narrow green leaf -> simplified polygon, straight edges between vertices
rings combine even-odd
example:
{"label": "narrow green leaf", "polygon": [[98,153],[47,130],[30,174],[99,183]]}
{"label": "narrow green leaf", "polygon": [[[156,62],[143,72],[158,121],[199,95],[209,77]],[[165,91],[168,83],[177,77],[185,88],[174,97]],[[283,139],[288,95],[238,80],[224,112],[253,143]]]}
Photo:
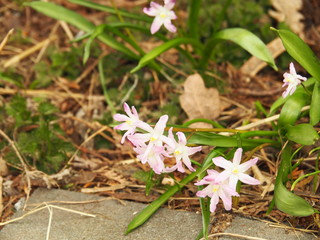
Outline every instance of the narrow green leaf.
{"label": "narrow green leaf", "polygon": [[[234,137],[223,136],[218,134],[212,133],[199,132],[194,134],[188,139],[188,143],[192,144],[203,145],[215,146],[222,147],[237,147],[238,145],[238,140]],[[253,148],[263,143],[270,142],[268,143],[276,144],[275,142],[269,139],[247,139],[243,138],[242,140],[241,138],[242,146],[245,147]]]}
{"label": "narrow green leaf", "polygon": [[[86,32],[93,32],[95,29],[95,25],[76,12],[70,10],[63,7],[50,2],[46,2],[34,1],[36,2],[25,3],[26,6],[29,6],[38,11],[50,17],[55,19],[64,21]],[[129,57],[135,59],[139,59],[140,57],[134,53],[129,49],[115,39],[111,37],[104,33],[98,36],[98,39],[104,43],[112,48],[125,54]]]}
{"label": "narrow green leaf", "polygon": [[153,20],[153,19],[141,13],[142,14],[136,14],[130,13],[126,11],[122,10],[117,10],[112,7],[107,6],[91,2],[92,1],[78,0],[67,0],[70,2],[77,4],[94,9],[99,10],[113,14],[115,14],[115,15],[119,13],[122,17],[127,17],[133,19],[151,23]]}
{"label": "narrow green leaf", "polygon": [[194,39],[199,40],[199,13],[201,6],[202,1],[200,0],[191,0],[189,5],[188,10],[189,14],[187,22],[188,34],[189,37]]}
{"label": "narrow green leaf", "polygon": [[131,73],[133,73],[139,70],[157,57],[164,52],[170,49],[178,46],[182,44],[191,44],[201,49],[202,47],[196,40],[189,38],[176,38],[171,40],[170,40],[157,47],[153,49],[141,58],[138,64],[135,68],[131,70]]}
{"label": "narrow green leaf", "polygon": [[[194,172],[190,174],[185,178],[177,184],[168,189],[167,191],[149,205],[140,212],[134,218],[129,224],[127,228],[126,234],[130,233],[132,231],[143,224],[172,196],[177,192],[183,187],[190,182],[200,173],[206,171],[206,169],[210,167],[212,165],[208,164],[204,164],[205,166],[201,168],[199,168]],[[205,162],[210,162],[213,164],[211,160],[211,159],[220,155],[220,150],[222,150],[218,148],[211,151],[211,153],[207,155]]]}
{"label": "narrow green leaf", "polygon": [[256,35],[249,31],[245,29],[239,28],[230,28],[217,32],[208,42],[204,50],[203,58],[201,65],[204,66],[206,65],[207,61],[210,57],[211,53],[219,40],[226,40],[234,42],[254,56],[267,63],[273,68],[277,71],[277,67],[271,54],[266,46]]}
{"label": "narrow green leaf", "polygon": [[313,90],[311,102],[310,109],[310,123],[311,125],[315,125],[319,122],[320,118],[320,86],[319,82],[316,82],[316,83]]}
{"label": "narrow green leaf", "polygon": [[293,125],[297,120],[300,115],[302,107],[306,105],[308,101],[309,97],[305,92],[295,92],[285,103],[281,111],[280,116],[278,122],[280,127],[282,127],[288,124]]}
{"label": "narrow green leaf", "polygon": [[300,125],[290,126],[290,124],[287,128],[286,127],[287,131],[286,135],[288,139],[297,143],[305,145],[311,145],[315,143],[315,141],[319,139],[319,136],[316,130],[309,124],[298,124]]}
{"label": "narrow green leaf", "polygon": [[292,32],[288,30],[284,30],[282,29],[278,30],[273,28],[270,29],[274,30],[277,33],[282,41],[283,44],[287,51],[305,70],[309,72],[309,74],[316,78],[319,82],[320,80],[320,64],[319,60],[314,53],[310,48],[302,39]]}
{"label": "narrow green leaf", "polygon": [[90,51],[91,45],[94,39],[101,34],[102,34],[105,28],[105,25],[100,25],[95,28],[95,29],[88,39],[85,45],[84,50],[83,63],[85,64],[89,58],[90,54]]}

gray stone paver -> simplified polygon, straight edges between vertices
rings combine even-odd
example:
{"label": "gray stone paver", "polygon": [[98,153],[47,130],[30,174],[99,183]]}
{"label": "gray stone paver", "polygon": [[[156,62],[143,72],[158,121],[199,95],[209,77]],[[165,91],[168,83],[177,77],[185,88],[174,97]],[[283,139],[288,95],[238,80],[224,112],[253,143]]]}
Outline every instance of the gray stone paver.
{"label": "gray stone paver", "polygon": [[[94,214],[98,217],[93,218],[72,213],[57,209],[53,209],[53,215],[49,240],[159,240],[194,240],[202,227],[201,216],[195,213],[165,209],[161,209],[142,226],[128,235],[124,235],[127,226],[134,216],[134,213],[138,212],[146,206],[145,204],[125,201],[125,206],[118,201],[114,200],[104,200],[104,201],[85,204],[82,203],[69,205],[63,204],[59,204],[59,206],[87,213]],[[0,232],[0,240],[45,240],[48,226],[49,216],[48,210],[44,209],[21,220],[10,224],[4,227]],[[296,235],[293,231],[286,231],[282,229],[270,227],[265,223],[244,218],[239,217],[235,217],[230,227],[226,229],[226,232],[274,240],[283,239],[293,240],[298,239],[304,240],[315,239],[309,234]],[[37,189],[32,195],[28,204],[47,202],[56,200],[61,201],[75,201],[79,202],[84,201],[102,199],[103,197],[62,190],[53,189],[49,190],[45,189]],[[227,237],[220,237],[221,240],[232,240],[241,238]],[[19,211],[13,217],[21,216],[25,212]]]}

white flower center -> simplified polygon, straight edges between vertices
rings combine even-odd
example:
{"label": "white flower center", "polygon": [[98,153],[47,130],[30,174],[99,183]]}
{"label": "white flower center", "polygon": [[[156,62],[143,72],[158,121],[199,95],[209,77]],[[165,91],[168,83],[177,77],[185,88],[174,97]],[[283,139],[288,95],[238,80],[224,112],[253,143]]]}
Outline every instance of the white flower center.
{"label": "white flower center", "polygon": [[213,185],[212,190],[214,193],[218,191],[220,187],[219,185]]}
{"label": "white flower center", "polygon": [[233,174],[238,174],[239,173],[239,169],[238,168],[234,168],[232,171]]}

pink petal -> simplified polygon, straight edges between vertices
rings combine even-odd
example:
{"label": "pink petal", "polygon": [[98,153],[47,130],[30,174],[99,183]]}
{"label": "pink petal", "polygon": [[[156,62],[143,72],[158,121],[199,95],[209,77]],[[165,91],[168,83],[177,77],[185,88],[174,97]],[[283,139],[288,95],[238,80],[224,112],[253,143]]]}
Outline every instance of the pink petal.
{"label": "pink petal", "polygon": [[243,149],[242,148],[238,148],[235,153],[234,156],[233,160],[233,164],[235,164],[237,166],[240,164],[242,156]]}
{"label": "pink petal", "polygon": [[220,191],[219,196],[222,200],[223,202],[224,208],[229,211],[230,209],[231,211],[232,204],[232,200],[231,195],[226,195],[224,191],[222,191],[224,190]]}
{"label": "pink petal", "polygon": [[181,161],[179,161],[178,163],[177,161],[176,167],[177,165],[177,170],[182,173],[186,172],[185,171],[185,169],[184,169]]}
{"label": "pink petal", "polygon": [[219,200],[219,196],[216,194],[214,194],[211,199],[210,204],[210,212],[215,212],[216,208],[217,203],[218,205]]}
{"label": "pink petal", "polygon": [[225,170],[220,173],[218,175],[215,179],[216,182],[222,182],[229,178],[232,174],[231,173],[229,170]]}
{"label": "pink petal", "polygon": [[248,175],[243,173],[239,173],[239,175],[238,176],[240,181],[247,184],[252,185],[256,185],[260,184],[260,181]]}
{"label": "pink petal", "polygon": [[124,103],[124,111],[126,112],[128,116],[132,116],[132,115],[129,105],[126,103]]}
{"label": "pink petal", "polygon": [[176,0],[164,0],[164,2],[165,6],[164,4],[165,8],[166,8],[170,10],[173,8],[176,2]]}
{"label": "pink petal", "polygon": [[184,157],[183,160],[183,162],[187,167],[190,171],[195,171],[195,170],[192,166],[190,159],[188,157]]}
{"label": "pink petal", "polygon": [[237,185],[239,179],[237,175],[231,174],[229,178],[229,186],[233,189],[235,190],[236,189],[236,185]]}
{"label": "pink petal", "polygon": [[180,132],[177,132],[176,135],[178,136],[178,140],[179,144],[181,144],[186,145],[187,143],[187,141],[184,133]]}
{"label": "pink petal", "polygon": [[173,32],[171,33],[175,33],[177,31],[176,27],[172,24],[170,19],[165,19],[164,21],[164,25],[168,31]]}
{"label": "pink petal", "polygon": [[148,15],[151,16],[156,16],[158,14],[158,10],[154,8],[150,7],[150,8],[145,7],[144,9],[143,7],[143,12]]}
{"label": "pink petal", "polygon": [[160,28],[162,26],[163,22],[159,17],[155,17],[155,18],[151,26],[151,34],[153,34],[157,32]]}
{"label": "pink petal", "polygon": [[188,147],[188,155],[193,155],[193,154],[202,150],[202,147],[200,146],[196,147]]}
{"label": "pink petal", "polygon": [[168,120],[168,115],[163,115],[163,117],[162,115],[156,124],[154,130],[156,133],[161,134],[163,133],[166,126],[166,124]]}
{"label": "pink petal", "polygon": [[257,163],[258,159],[257,157],[255,158],[250,160],[241,164],[240,164],[239,168],[238,168],[240,172],[244,172],[246,171],[251,167]]}
{"label": "pink petal", "polygon": [[290,71],[290,75],[291,74],[295,75],[296,73],[296,71],[293,63],[291,62],[289,66]]}
{"label": "pink petal", "polygon": [[163,7],[159,4],[155,2],[151,2],[150,5],[150,7],[158,10],[159,9]]}
{"label": "pink petal", "polygon": [[296,76],[298,80],[299,79],[305,81],[307,80],[307,78],[297,74]]}
{"label": "pink petal", "polygon": [[127,116],[123,114],[116,114],[113,116],[114,120],[121,122],[126,121],[131,119]]}
{"label": "pink petal", "polygon": [[222,157],[215,157],[217,158],[213,158],[212,160],[215,165],[225,169],[231,169],[233,168],[233,164],[229,161],[225,159]]}

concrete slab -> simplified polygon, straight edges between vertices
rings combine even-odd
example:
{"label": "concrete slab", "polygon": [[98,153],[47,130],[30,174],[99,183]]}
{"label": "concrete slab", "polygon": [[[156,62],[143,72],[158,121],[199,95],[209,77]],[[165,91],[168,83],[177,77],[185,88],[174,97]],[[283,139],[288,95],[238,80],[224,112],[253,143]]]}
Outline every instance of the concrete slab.
{"label": "concrete slab", "polygon": [[[44,202],[87,213],[96,215],[95,218],[84,216],[54,208],[52,218],[50,236],[49,240],[192,240],[196,238],[202,226],[201,218],[200,214],[188,212],[165,209],[161,209],[145,224],[128,235],[124,235],[127,225],[133,218],[135,213],[143,209],[146,205],[133,202],[125,201],[125,206],[114,200],[106,200],[102,197],[74,192],[54,189],[49,190],[45,189],[37,189],[32,195],[28,204],[39,204]],[[262,222],[240,217],[235,217],[230,226],[224,232],[241,235],[273,240],[283,239],[290,240],[304,240],[317,239],[311,235],[272,227]],[[49,212],[46,208],[36,213],[29,215],[23,219],[5,226],[0,232],[0,240],[42,240],[46,239],[49,219]],[[74,201],[78,204],[67,204],[49,203],[52,201]],[[219,238],[221,240],[227,240],[244,239],[239,237],[224,236]],[[26,213],[22,211],[18,211],[14,216],[14,219]],[[92,200],[104,200],[100,202],[82,203],[78,203]]]}
{"label": "concrete slab", "polygon": [[[142,209],[147,205],[126,201],[125,206],[114,200],[106,200],[104,201],[87,204],[75,204],[71,205],[59,204],[59,206],[88,213],[98,215],[95,218],[83,216],[57,209],[53,209],[53,214],[50,235],[50,240],[136,240],[172,240],[176,239],[183,240],[195,239],[199,232],[202,226],[200,214],[182,211],[177,211],[166,209],[161,209],[145,224],[128,235],[124,235],[127,226],[133,218],[135,213]],[[42,240],[46,239],[49,217],[49,211],[45,209],[34,214],[27,216],[23,220],[9,224],[0,231],[0,240]],[[102,197],[74,192],[53,189],[49,190],[45,189],[38,189],[32,195],[28,204],[56,201],[77,201],[77,202],[102,199]],[[20,211],[13,216],[16,217],[20,216],[24,213]]]}
{"label": "concrete slab", "polygon": [[[248,236],[262,239],[275,240],[306,240],[319,239],[311,234],[304,233],[297,231],[293,231],[293,230],[274,227],[271,227],[266,223],[256,220],[236,216],[232,221],[231,225],[225,230],[225,233],[229,233],[236,234],[244,236]],[[219,237],[219,240],[230,240],[243,239],[243,238],[227,236]]]}

